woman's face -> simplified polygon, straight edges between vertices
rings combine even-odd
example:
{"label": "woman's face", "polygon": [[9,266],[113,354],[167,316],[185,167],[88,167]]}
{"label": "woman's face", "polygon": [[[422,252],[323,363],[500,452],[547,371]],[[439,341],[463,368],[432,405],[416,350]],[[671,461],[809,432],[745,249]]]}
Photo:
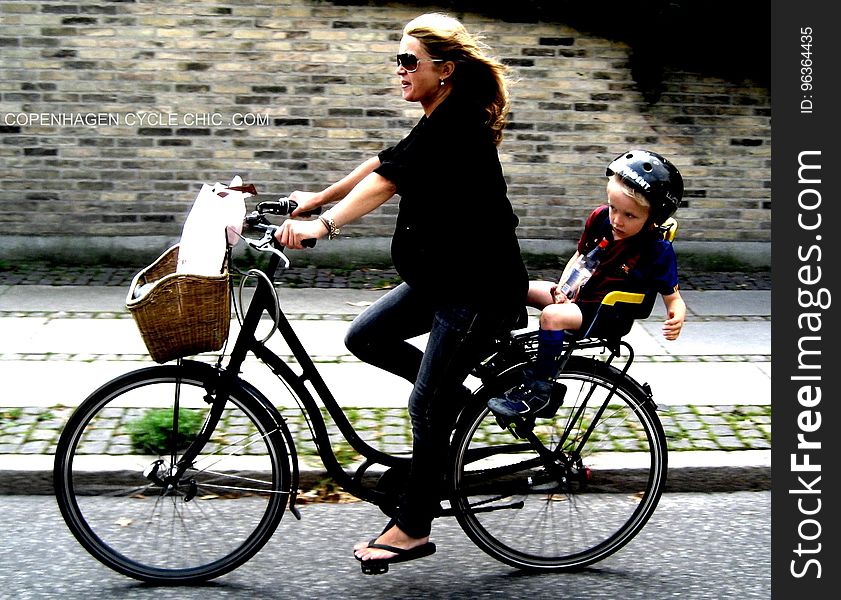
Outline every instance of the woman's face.
{"label": "woman's face", "polygon": [[412,72],[407,71],[404,66],[398,65],[396,73],[400,78],[401,89],[403,98],[408,101],[421,103],[427,116],[444,98],[449,93],[450,85],[441,86],[441,79],[448,77],[451,72],[451,62],[432,62],[429,55],[419,40],[404,34],[399,47],[399,54],[412,54],[419,59],[416,70]]}
{"label": "woman's face", "polygon": [[640,232],[647,221],[650,211],[649,207],[642,207],[632,198],[625,194],[621,186],[613,176],[608,180],[607,191],[609,210],[609,217],[615,241],[628,238]]}

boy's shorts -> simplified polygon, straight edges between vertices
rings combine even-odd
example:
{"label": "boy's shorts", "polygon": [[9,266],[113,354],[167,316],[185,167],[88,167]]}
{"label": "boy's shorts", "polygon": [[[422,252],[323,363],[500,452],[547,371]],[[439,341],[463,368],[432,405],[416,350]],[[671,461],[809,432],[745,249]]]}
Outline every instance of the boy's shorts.
{"label": "boy's shorts", "polygon": [[597,320],[593,328],[589,333],[588,337],[620,338],[630,332],[636,318],[631,307],[616,306],[612,307],[605,306],[599,313],[600,303],[582,303],[578,305],[581,310],[583,319],[579,334],[584,335],[598,314]]}

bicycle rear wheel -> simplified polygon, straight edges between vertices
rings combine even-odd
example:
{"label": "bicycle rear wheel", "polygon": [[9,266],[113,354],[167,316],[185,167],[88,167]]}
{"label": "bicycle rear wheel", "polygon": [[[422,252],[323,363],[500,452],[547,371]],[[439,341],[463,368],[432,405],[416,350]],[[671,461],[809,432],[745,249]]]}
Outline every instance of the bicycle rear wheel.
{"label": "bicycle rear wheel", "polygon": [[[273,534],[288,502],[290,479],[288,456],[278,422],[261,401],[240,387],[233,387],[219,425],[207,445],[180,480],[173,479],[174,465],[206,419],[215,395],[216,370],[196,362],[142,369],[117,378],[90,395],[71,416],[60,437],[55,455],[54,488],[61,512],[72,533],[93,556],[116,571],[147,582],[177,584],[205,581],[230,571],[251,558]],[[178,427],[173,426],[173,415],[178,416]]]}
{"label": "bicycle rear wheel", "polygon": [[[455,435],[454,446],[452,507],[463,530],[484,552],[505,563],[524,570],[555,571],[581,568],[601,560],[620,549],[638,533],[654,511],[665,486],[667,467],[666,443],[663,428],[645,391],[635,382],[601,361],[584,357],[572,357],[556,381],[567,387],[563,404],[553,417],[537,419],[532,429],[534,439],[517,438],[510,429],[503,429],[485,405],[487,399],[505,392],[522,382],[522,367],[512,370],[492,385],[477,392],[481,399]],[[593,422],[593,429],[582,446],[582,437]]]}

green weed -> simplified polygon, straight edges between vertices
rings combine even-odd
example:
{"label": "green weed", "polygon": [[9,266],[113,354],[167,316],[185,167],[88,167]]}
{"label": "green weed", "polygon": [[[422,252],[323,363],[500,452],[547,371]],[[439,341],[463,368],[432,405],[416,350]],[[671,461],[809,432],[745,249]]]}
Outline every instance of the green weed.
{"label": "green weed", "polygon": [[[173,409],[148,409],[143,416],[129,423],[128,428],[133,447],[137,450],[145,453],[158,454],[165,454],[172,451],[173,435]],[[178,413],[178,430],[174,438],[175,450],[183,450],[194,440],[200,429],[204,419],[200,413],[182,408]]]}

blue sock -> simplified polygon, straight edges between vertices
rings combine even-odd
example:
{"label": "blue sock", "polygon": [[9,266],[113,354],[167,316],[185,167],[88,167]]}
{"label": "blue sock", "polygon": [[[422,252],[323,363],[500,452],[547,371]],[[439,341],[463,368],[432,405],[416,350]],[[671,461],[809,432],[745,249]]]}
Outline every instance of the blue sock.
{"label": "blue sock", "polygon": [[557,365],[556,358],[562,354],[563,350],[564,330],[545,330],[541,328],[538,332],[538,345],[537,356],[534,368],[533,377],[538,380],[545,380],[554,376]]}

